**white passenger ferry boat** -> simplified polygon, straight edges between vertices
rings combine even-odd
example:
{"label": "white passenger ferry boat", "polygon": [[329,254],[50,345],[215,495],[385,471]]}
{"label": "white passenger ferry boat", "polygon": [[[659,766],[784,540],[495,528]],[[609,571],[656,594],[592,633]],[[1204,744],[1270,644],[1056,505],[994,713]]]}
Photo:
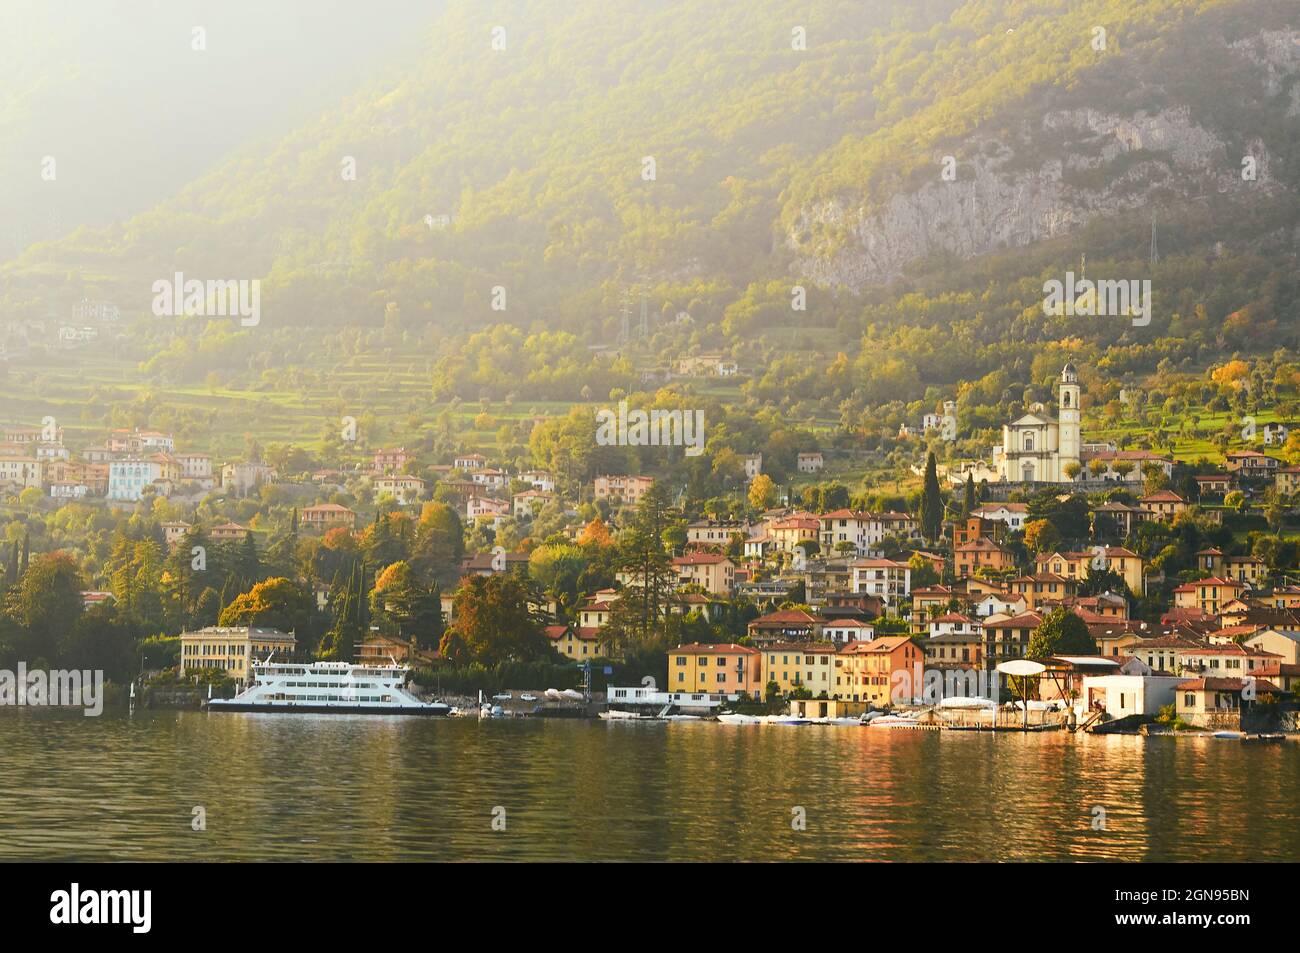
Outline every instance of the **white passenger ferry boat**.
{"label": "white passenger ferry boat", "polygon": [[409,668],[396,663],[385,665],[339,662],[292,663],[267,661],[252,663],[252,683],[232,699],[213,699],[207,704],[212,711],[322,713],[352,713],[442,716],[450,713],[450,706],[437,702],[423,702],[405,688]]}

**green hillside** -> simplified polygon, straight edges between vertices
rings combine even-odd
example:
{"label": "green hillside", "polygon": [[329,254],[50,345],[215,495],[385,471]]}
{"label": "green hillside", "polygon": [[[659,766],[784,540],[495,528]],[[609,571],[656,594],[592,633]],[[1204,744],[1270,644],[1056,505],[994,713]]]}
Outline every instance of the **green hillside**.
{"label": "green hillside", "polygon": [[[1067,357],[1083,365],[1098,387],[1203,371],[1238,354],[1266,356],[1297,343],[1297,76],[1287,57],[1294,6],[1281,0],[971,0],[796,0],[534,1],[454,3],[435,18],[420,57],[386,64],[384,78],[274,142],[250,147],[128,223],[33,247],[0,270],[0,304],[10,322],[60,318],[82,296],[115,300],[125,317],[110,346],[60,352],[36,342],[0,381],[9,417],[28,420],[53,402],[97,426],[110,412],[195,429],[311,443],[342,413],[375,413],[400,438],[410,417],[457,400],[513,414],[653,387],[646,375],[688,352],[718,349],[740,362],[743,376],[710,396],[748,420],[765,413],[831,434],[890,428],[950,396],[970,396],[970,430],[985,433],[1029,401],[1050,398],[1047,382]],[[1044,316],[1043,283],[1083,264],[1094,274],[1152,281],[1152,323]],[[149,315],[152,281],[180,271],[189,276],[262,280],[262,324]],[[1037,201],[1062,203],[1065,225],[1045,238],[1013,188],[1058,165],[1064,170]],[[944,155],[984,176],[988,191],[942,193],[935,185]],[[1241,156],[1260,154],[1260,181],[1241,182]],[[872,259],[876,241],[899,242],[886,261]],[[793,285],[806,287],[807,310],[791,310]],[[1149,256],[1153,218],[1158,223],[1159,261]],[[983,232],[1010,221],[997,241]]]}

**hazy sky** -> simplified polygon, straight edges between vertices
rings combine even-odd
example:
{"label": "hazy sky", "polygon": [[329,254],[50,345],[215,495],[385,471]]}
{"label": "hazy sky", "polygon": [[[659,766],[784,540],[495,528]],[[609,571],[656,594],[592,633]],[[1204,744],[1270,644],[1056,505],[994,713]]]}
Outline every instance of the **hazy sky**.
{"label": "hazy sky", "polygon": [[[251,140],[272,139],[355,90],[363,81],[399,69],[419,48],[443,0],[2,0],[0,16],[0,258],[6,258],[28,241],[65,232],[82,223],[98,225],[140,211],[199,175]],[[55,157],[60,188],[42,190],[41,164],[45,156]],[[205,30],[206,50],[193,50],[195,27]]]}

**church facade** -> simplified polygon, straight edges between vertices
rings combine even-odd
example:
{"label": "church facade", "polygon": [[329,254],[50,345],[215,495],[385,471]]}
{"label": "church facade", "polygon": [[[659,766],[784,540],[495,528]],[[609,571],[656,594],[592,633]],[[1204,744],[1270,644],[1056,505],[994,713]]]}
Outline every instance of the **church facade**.
{"label": "church facade", "polygon": [[1072,479],[1065,470],[1069,464],[1081,464],[1081,426],[1080,393],[1076,368],[1067,362],[1060,377],[1058,395],[1058,419],[1051,417],[1041,405],[1035,405],[1025,415],[1003,427],[1002,445],[998,454],[998,468],[1003,479],[1009,482],[1068,482]]}

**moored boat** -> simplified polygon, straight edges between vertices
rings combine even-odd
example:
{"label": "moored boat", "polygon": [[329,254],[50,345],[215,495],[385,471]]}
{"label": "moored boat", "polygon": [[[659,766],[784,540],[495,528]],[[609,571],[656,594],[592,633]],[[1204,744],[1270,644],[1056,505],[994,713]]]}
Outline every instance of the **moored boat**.
{"label": "moored boat", "polygon": [[895,715],[890,714],[877,717],[866,723],[869,727],[878,728],[919,728],[920,724],[918,719],[914,717]]}
{"label": "moored boat", "polygon": [[250,685],[232,699],[213,699],[206,704],[211,711],[444,716],[451,714],[451,706],[438,702],[424,702],[405,688],[410,668],[395,663],[383,665],[335,662],[292,663],[267,661],[252,663],[252,679]]}

